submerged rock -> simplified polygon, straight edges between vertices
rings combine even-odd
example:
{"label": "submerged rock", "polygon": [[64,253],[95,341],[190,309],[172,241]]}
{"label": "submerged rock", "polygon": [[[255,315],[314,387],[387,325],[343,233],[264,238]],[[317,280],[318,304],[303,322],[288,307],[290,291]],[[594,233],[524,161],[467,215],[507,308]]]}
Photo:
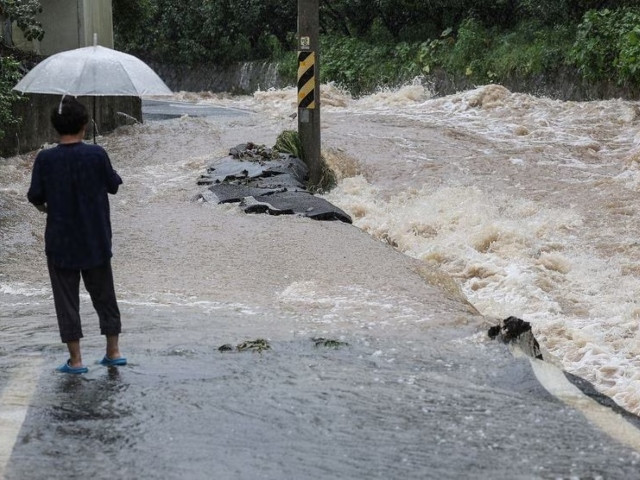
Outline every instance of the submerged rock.
{"label": "submerged rock", "polygon": [[516,344],[528,355],[535,358],[543,359],[539,345],[532,332],[530,323],[514,316],[510,316],[502,321],[502,324],[491,327],[488,331],[488,335],[492,339],[499,337],[505,343],[512,343]]}

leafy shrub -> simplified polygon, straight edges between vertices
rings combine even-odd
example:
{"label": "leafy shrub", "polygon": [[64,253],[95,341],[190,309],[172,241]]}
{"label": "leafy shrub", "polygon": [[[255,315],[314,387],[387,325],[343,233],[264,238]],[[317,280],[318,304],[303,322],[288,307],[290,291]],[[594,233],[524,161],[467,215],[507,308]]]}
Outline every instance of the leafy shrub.
{"label": "leafy shrub", "polygon": [[487,54],[486,61],[487,78],[491,80],[498,78],[504,79],[513,76],[525,77],[546,72],[553,72],[566,63],[566,53],[571,47],[575,35],[569,27],[547,27],[531,21],[521,22],[513,31],[499,34],[492,42],[495,47]]}
{"label": "leafy shrub", "polygon": [[16,125],[20,119],[14,118],[12,111],[12,105],[21,98],[18,93],[12,90],[13,86],[20,80],[21,76],[19,69],[19,62],[10,57],[0,57],[0,139],[6,134],[5,128]]}
{"label": "leafy shrub", "polygon": [[620,76],[620,82],[629,81],[633,81],[637,82],[637,75],[640,71],[640,10],[636,11],[626,11],[621,22],[626,31],[621,34],[618,44],[618,57],[616,58],[615,65]]}
{"label": "leafy shrub", "polygon": [[11,21],[15,21],[27,40],[42,40],[44,33],[42,26],[36,19],[36,15],[42,12],[42,7],[39,0],[0,0],[0,13]]}
{"label": "leafy shrub", "polygon": [[468,18],[462,22],[458,30],[455,43],[444,63],[447,70],[455,72],[462,72],[469,77],[477,79],[481,79],[486,77],[487,69],[485,58],[492,45],[492,39],[493,33],[486,28],[479,21],[472,18]]}
{"label": "leafy shrub", "polygon": [[622,8],[617,10],[591,10],[586,13],[578,27],[575,43],[570,52],[570,58],[587,80],[604,80],[610,78],[617,78],[620,83],[629,80],[635,81],[634,76],[640,67],[640,48],[639,41],[640,9]]}
{"label": "leafy shrub", "polygon": [[275,144],[273,148],[276,153],[287,153],[305,161],[305,157],[301,140],[298,131],[292,130],[283,130],[278,136]]}
{"label": "leafy shrub", "polygon": [[370,93],[380,88],[396,86],[405,82],[420,73],[420,66],[417,61],[419,44],[400,43],[396,45],[390,44],[371,44],[362,40],[350,37],[324,36],[321,40],[322,55],[321,70],[321,82],[333,81],[347,89],[355,95]]}
{"label": "leafy shrub", "polygon": [[574,34],[571,28],[562,26],[552,27],[542,25],[535,21],[524,21],[512,29],[502,32],[495,28],[488,29],[474,19],[466,19],[461,25],[456,36],[451,28],[445,30],[438,39],[431,40],[420,44],[417,53],[417,61],[423,73],[430,73],[436,68],[441,68],[453,74],[465,75],[478,82],[496,82],[515,75],[528,76],[545,72],[553,72],[561,65],[566,64],[566,52],[571,46]]}
{"label": "leafy shrub", "polygon": [[288,51],[281,54],[279,58],[273,59],[277,62],[278,74],[285,84],[295,85],[297,81],[297,71],[298,67],[297,52],[293,51]]}
{"label": "leafy shrub", "polygon": [[439,38],[423,42],[418,46],[417,55],[417,61],[421,69],[421,72],[427,74],[432,72],[435,68],[443,66],[455,43],[451,28],[448,28],[442,32]]}

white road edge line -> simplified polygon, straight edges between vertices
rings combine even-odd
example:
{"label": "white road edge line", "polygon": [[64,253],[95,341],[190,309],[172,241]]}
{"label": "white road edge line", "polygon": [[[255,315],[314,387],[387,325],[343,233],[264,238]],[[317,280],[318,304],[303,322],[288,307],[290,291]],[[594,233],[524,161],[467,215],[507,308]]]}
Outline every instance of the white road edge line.
{"label": "white road edge line", "polygon": [[586,395],[566,378],[562,370],[550,363],[529,357],[535,376],[546,390],[560,400],[579,411],[591,422],[604,432],[621,443],[626,445],[640,452],[640,430],[617,413],[607,407],[600,404]]}
{"label": "white road edge line", "polygon": [[35,357],[26,357],[24,362],[15,372],[2,392],[0,399],[0,479],[4,478],[6,468],[22,425],[26,417],[30,402],[36,388],[43,360],[41,356]]}

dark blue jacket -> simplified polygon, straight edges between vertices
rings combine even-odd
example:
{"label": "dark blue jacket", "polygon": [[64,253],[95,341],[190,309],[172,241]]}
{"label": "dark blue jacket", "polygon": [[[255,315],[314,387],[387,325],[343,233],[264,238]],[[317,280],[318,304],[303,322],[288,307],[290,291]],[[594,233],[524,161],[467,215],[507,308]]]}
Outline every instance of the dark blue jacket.
{"label": "dark blue jacket", "polygon": [[45,251],[52,263],[60,268],[77,269],[86,269],[101,265],[108,261],[112,255],[110,212],[108,193],[115,194],[123,181],[112,167],[108,155],[102,147],[81,142],[70,144],[62,144],[39,152],[34,162],[30,188],[27,195],[29,201],[35,205],[47,204],[47,218],[45,236]]}

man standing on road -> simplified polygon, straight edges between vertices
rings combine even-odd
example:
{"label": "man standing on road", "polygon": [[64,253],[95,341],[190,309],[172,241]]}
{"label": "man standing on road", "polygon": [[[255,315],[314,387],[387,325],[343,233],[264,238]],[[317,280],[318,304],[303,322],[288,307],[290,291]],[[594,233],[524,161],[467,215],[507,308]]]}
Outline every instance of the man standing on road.
{"label": "man standing on road", "polygon": [[66,363],[57,368],[58,372],[78,374],[89,371],[82,361],[80,340],[83,336],[79,308],[79,285],[81,276],[98,315],[101,334],[106,335],[106,354],[99,363],[106,366],[126,365],[126,359],[120,355],[118,343],[121,326],[120,314],[115,293],[111,264],[112,254],[110,212],[108,194],[116,194],[123,181],[112,167],[109,157],[102,147],[83,143],[88,121],[87,109],[73,97],[63,97],[59,106],[51,112],[51,122],[60,136],[59,145],[39,152],[34,163],[28,200],[47,215],[45,238],[45,248],[61,340],[67,345],[70,357]]}

